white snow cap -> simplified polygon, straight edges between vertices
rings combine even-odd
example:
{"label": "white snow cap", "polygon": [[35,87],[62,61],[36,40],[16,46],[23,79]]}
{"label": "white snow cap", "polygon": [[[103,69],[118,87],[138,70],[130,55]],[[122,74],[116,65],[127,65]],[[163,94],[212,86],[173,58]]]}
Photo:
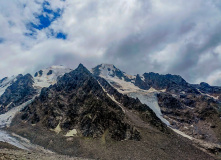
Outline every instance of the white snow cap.
{"label": "white snow cap", "polygon": [[43,69],[35,73],[34,78],[34,86],[37,88],[49,87],[51,85],[55,84],[57,81],[58,77],[60,77],[64,75],[64,74],[69,72],[73,70],[64,66],[60,65],[58,66],[54,65],[50,67],[49,68]]}
{"label": "white snow cap", "polygon": [[101,64],[101,67],[99,67],[100,71],[100,74],[107,77],[108,76],[114,76],[114,71],[118,70],[117,69],[113,64]]}

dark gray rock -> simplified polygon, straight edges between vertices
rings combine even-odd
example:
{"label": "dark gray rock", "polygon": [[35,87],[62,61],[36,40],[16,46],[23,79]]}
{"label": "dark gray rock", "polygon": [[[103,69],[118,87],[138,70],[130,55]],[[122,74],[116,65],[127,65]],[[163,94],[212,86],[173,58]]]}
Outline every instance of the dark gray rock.
{"label": "dark gray rock", "polygon": [[53,72],[54,71],[50,70],[49,71],[47,74],[47,75],[51,75]]}
{"label": "dark gray rock", "polygon": [[7,79],[8,79],[8,77],[4,77],[4,78],[0,80],[0,86],[1,88],[1,83]]}

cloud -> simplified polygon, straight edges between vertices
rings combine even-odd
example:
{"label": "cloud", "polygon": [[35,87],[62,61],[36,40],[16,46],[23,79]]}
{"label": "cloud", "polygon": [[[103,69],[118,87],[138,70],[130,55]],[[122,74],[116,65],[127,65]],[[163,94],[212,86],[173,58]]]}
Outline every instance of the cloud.
{"label": "cloud", "polygon": [[106,1],[88,0],[80,1],[82,0],[55,0],[51,1],[41,0],[30,1],[26,0],[12,1],[0,1],[0,57],[2,61],[0,64],[0,78],[4,76],[8,76],[19,73],[35,72],[36,70],[56,64],[62,64],[71,67],[75,67],[79,63],[83,63],[89,68],[101,63],[112,63],[123,70],[131,74],[142,73],[152,71],[165,74],[167,73],[178,74],[184,77],[188,81],[192,83],[197,83],[201,81],[206,81],[212,84],[221,85],[220,76],[221,71],[220,56],[221,37],[220,33],[221,23],[221,2],[217,0],[210,0],[206,1],[202,0],[189,1],[188,3],[184,0],[110,0]]}

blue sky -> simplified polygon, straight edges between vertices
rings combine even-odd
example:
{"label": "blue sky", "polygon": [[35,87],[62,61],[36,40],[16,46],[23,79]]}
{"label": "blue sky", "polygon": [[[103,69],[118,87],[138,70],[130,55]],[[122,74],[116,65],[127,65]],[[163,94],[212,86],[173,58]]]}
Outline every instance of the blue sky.
{"label": "blue sky", "polygon": [[[40,3],[41,7],[42,7],[41,12],[37,13],[34,13],[35,18],[35,22],[33,22],[31,21],[26,24],[26,28],[30,31],[29,32],[24,34],[27,36],[31,36],[29,37],[36,38],[34,37],[38,35],[36,35],[38,30],[42,30],[45,29],[50,28],[51,24],[62,16],[63,10],[63,8],[56,8],[53,10],[49,1],[42,1],[42,3]],[[49,33],[48,37],[54,37],[60,39],[66,39],[66,34],[61,32],[55,32],[54,29],[50,29],[51,33]],[[28,6],[24,6],[24,8],[26,7]],[[53,2],[54,1],[50,2],[53,3]],[[36,22],[37,20],[37,24]]]}
{"label": "blue sky", "polygon": [[168,73],[181,75],[188,81],[192,83],[197,83],[205,81],[215,85],[221,85],[221,0],[196,0],[192,1],[180,0],[104,0],[100,1],[96,0],[53,0],[49,1],[45,0],[11,0],[9,1],[0,1],[0,57],[2,61],[0,64],[0,78],[14,74],[32,72],[53,65],[64,65],[73,68],[82,63],[89,68],[101,63],[111,63],[130,74],[149,72],[153,71],[164,74]]}

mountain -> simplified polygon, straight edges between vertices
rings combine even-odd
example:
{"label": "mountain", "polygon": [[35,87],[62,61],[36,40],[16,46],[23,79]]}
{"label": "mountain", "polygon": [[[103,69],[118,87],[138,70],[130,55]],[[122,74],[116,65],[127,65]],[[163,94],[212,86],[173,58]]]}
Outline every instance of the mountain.
{"label": "mountain", "polygon": [[216,87],[200,84],[193,85],[185,81],[181,76],[168,74],[162,75],[155,73],[145,73],[142,75],[130,75],[122,71],[112,64],[102,64],[95,67],[90,71],[81,64],[74,70],[61,66],[54,66],[37,71],[34,75],[28,74],[15,76],[0,80],[0,91],[3,93],[0,96],[0,126],[6,130],[27,139],[32,143],[43,147],[56,153],[87,158],[100,159],[185,159],[215,159],[220,152],[219,139],[220,132],[219,127],[219,99],[214,97],[219,95]]}
{"label": "mountain", "polygon": [[[48,87],[42,88],[40,94],[34,98],[32,102],[24,107],[14,118],[10,126],[7,130],[29,139],[32,143],[37,144],[58,153],[88,158],[101,159],[136,159],[193,159],[215,159],[208,154],[193,146],[191,141],[178,135],[173,130],[168,127],[169,123],[163,116],[157,101],[157,94],[166,92],[164,89],[159,91],[152,88],[148,90],[144,90],[134,85],[136,76],[131,76],[121,71],[112,65],[101,65],[90,72],[81,64],[76,69],[71,71],[58,78],[56,82]],[[35,74],[37,78],[45,75],[43,70]],[[49,72],[48,69],[45,73]]]}
{"label": "mountain", "polygon": [[[145,85],[146,85],[144,81],[142,80],[145,78],[138,75],[136,76],[129,75],[124,72],[120,71],[120,69],[117,69],[114,65],[106,64],[102,64],[92,69],[92,72],[95,76],[103,78],[112,86],[119,92],[132,98],[137,98],[144,104],[148,105],[162,121],[168,125],[170,123],[165,119],[163,118],[157,100],[157,95],[158,91],[148,86],[147,88],[140,87],[137,83],[139,79],[140,81],[139,85],[141,82]],[[123,74],[123,76],[128,78],[122,78],[122,76],[118,76],[115,74],[111,74],[116,72],[117,71]]]}

